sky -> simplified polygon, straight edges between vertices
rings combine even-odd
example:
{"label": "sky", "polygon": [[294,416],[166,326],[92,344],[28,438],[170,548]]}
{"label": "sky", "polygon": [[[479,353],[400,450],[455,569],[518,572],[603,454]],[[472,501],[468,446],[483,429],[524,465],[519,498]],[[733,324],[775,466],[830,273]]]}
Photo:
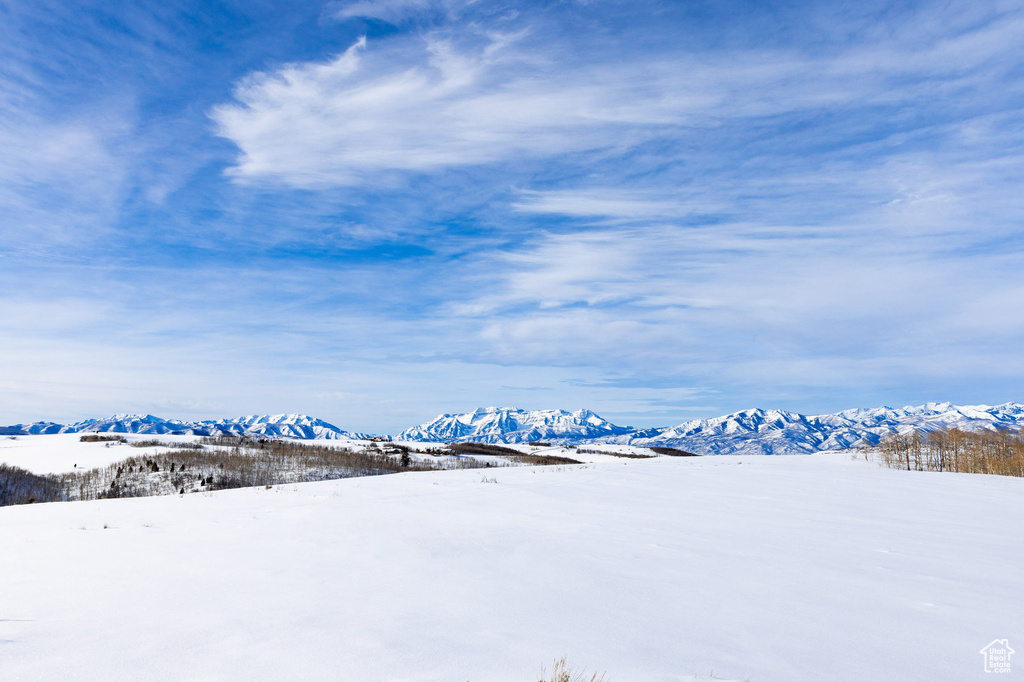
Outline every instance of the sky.
{"label": "sky", "polygon": [[740,2],[375,0],[174,2],[0,0],[0,423],[68,421],[127,412],[191,419],[288,412],[311,414],[351,430],[392,433],[442,414],[492,405],[594,411],[619,424],[658,427],[758,406],[818,414],[850,408],[943,401],[996,404],[1024,400],[1024,14],[1020,2]]}

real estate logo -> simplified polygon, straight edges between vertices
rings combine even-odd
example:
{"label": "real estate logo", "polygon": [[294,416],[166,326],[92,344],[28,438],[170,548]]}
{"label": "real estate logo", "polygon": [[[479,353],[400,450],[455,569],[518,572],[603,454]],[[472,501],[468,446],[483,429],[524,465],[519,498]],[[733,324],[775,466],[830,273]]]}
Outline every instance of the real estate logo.
{"label": "real estate logo", "polygon": [[1007,673],[1011,672],[1011,667],[1010,658],[1014,651],[1009,645],[1007,639],[996,639],[979,651],[984,657],[984,669],[986,673]]}

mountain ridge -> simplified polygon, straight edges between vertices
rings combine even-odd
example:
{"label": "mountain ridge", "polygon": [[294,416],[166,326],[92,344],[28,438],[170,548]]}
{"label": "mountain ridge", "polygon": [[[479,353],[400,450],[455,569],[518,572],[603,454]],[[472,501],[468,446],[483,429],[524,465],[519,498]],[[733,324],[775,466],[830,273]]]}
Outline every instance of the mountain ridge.
{"label": "mountain ridge", "polygon": [[[673,426],[638,429],[613,424],[590,410],[527,410],[511,407],[482,407],[470,412],[439,415],[432,420],[402,431],[393,438],[406,441],[510,443],[555,442],[572,446],[614,444],[648,447],[670,447],[701,454],[801,454],[875,445],[888,434],[913,430],[930,431],[943,428],[959,428],[964,430],[1024,428],[1024,404],[1010,402],[999,405],[957,405],[947,402],[929,402],[919,406],[854,408],[830,414],[808,415],[781,410],[755,408],[716,417],[691,420]],[[369,434],[349,432],[317,418],[298,414],[250,415],[232,419],[193,421],[160,418],[153,415],[119,414],[109,418],[87,420],[67,425],[44,421],[0,428],[1,435],[97,432],[155,434],[220,435],[224,434],[323,440],[351,440],[369,438]]]}
{"label": "mountain ridge", "polygon": [[[807,415],[782,410],[748,409],[717,417],[692,420],[674,426],[639,429],[617,426],[588,410],[569,413],[563,410],[520,410],[516,408],[480,408],[468,413],[443,415],[398,434],[395,440],[509,443],[548,440],[573,445],[621,444],[648,447],[671,447],[701,454],[799,454],[875,445],[885,436],[914,429],[928,431],[944,428],[960,428],[966,430],[1024,427],[1024,405],[1012,402],[994,406],[929,402],[918,406],[866,408],[854,408],[831,414]],[[566,417],[587,416],[591,428],[570,429],[565,427]],[[561,417],[562,428],[549,428],[554,417]]]}
{"label": "mountain ridge", "polygon": [[631,427],[615,425],[587,409],[581,409],[571,413],[564,410],[526,410],[504,407],[488,407],[461,414],[442,414],[432,420],[406,430],[395,436],[395,440],[460,442],[511,443],[523,443],[540,441],[589,438],[624,435],[636,430]]}
{"label": "mountain ridge", "polygon": [[232,435],[287,437],[308,440],[353,440],[366,437],[366,434],[350,433],[322,420],[302,414],[250,415],[232,419],[193,421],[161,418],[153,415],[142,415],[121,413],[108,418],[89,419],[67,425],[43,421],[30,424],[19,424],[3,428],[0,432],[7,435],[26,435],[95,432],[167,435],[199,435],[203,436]]}

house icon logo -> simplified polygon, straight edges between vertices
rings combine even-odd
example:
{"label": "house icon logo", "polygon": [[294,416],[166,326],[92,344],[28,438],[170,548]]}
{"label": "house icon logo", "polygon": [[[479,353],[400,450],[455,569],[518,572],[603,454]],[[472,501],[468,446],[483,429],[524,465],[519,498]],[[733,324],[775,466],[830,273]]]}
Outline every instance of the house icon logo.
{"label": "house icon logo", "polygon": [[1007,673],[1011,672],[1011,666],[1010,659],[1011,655],[1015,653],[1010,647],[1007,639],[996,639],[986,646],[980,652],[984,657],[984,671],[987,673]]}

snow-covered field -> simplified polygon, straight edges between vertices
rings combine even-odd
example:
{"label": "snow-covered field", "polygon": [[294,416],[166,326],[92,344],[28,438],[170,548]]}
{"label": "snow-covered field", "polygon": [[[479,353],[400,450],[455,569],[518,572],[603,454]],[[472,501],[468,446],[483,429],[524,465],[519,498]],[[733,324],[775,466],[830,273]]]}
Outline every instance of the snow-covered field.
{"label": "snow-covered field", "polygon": [[[19,467],[37,474],[61,473],[79,469],[88,469],[105,466],[132,457],[170,448],[132,448],[129,443],[148,441],[155,439],[167,444],[183,444],[197,442],[201,437],[163,435],[157,436],[138,434],[112,434],[124,438],[128,443],[108,442],[80,442],[81,433],[17,436],[0,436],[0,462]],[[329,444],[334,441],[322,441]]]}
{"label": "snow-covered field", "polygon": [[986,680],[980,648],[1003,637],[1018,651],[1024,642],[1023,539],[1024,479],[889,470],[842,455],[608,459],[584,465],[413,473],[201,494],[0,508],[0,680],[423,680],[536,682],[541,665],[565,654],[578,667],[607,672],[611,682],[700,679],[806,681]]}

